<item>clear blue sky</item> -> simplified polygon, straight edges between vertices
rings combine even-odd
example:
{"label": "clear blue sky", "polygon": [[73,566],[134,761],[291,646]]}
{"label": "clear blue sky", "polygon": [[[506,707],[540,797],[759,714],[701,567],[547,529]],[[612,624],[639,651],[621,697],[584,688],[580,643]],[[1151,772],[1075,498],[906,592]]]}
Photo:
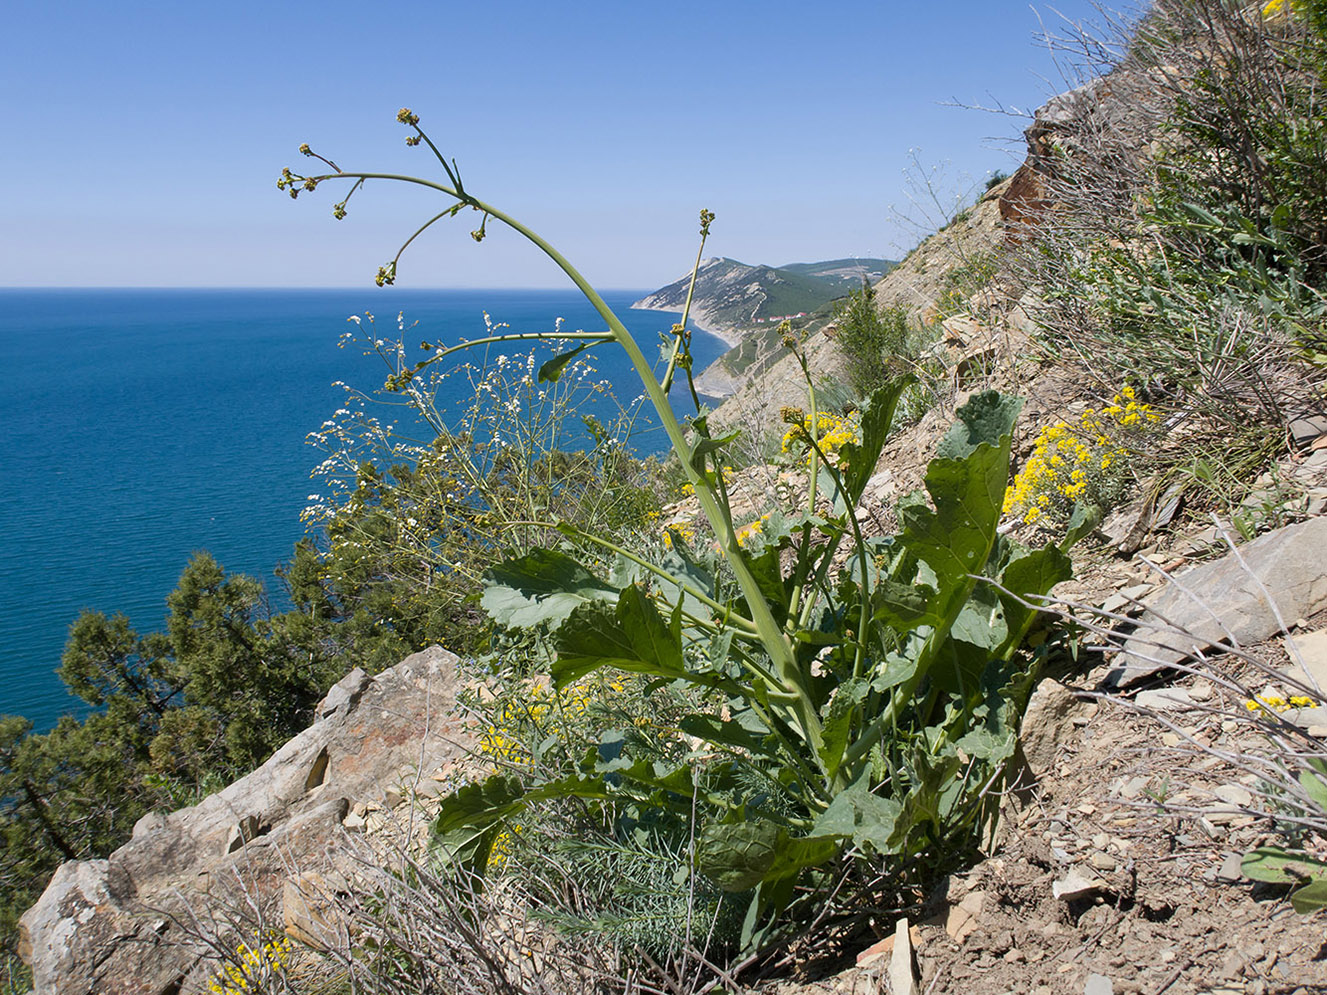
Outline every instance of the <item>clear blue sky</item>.
{"label": "clear blue sky", "polygon": [[[442,207],[423,195],[376,185],[359,191],[342,223],[332,220],[330,186],[293,203],[274,188],[281,167],[309,165],[295,150],[305,140],[346,168],[429,171],[427,150],[405,148],[396,110],[408,104],[443,150],[456,157],[472,192],[535,226],[601,287],[647,287],[670,281],[690,266],[699,208],[718,213],[708,253],[773,264],[852,255],[894,256],[917,240],[890,212],[907,204],[904,174],[911,150],[947,177],[980,180],[992,169],[1012,169],[1025,121],[943,105],[950,101],[1032,109],[1065,84],[1037,35],[1046,27],[1096,16],[1087,0],[1032,6],[1016,2],[692,2],[434,2],[430,3],[44,2],[9,7],[0,49],[0,286],[350,286],[366,284],[413,225]],[[481,246],[466,237],[473,220],[465,215],[428,233],[402,264],[402,286],[560,286],[560,276],[509,233],[495,230]]]}

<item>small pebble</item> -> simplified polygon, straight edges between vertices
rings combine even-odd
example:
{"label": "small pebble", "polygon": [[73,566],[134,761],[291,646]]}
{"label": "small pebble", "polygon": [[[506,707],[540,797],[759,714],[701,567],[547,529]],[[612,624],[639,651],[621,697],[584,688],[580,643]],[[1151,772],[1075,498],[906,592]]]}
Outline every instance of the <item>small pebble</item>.
{"label": "small pebble", "polygon": [[1104,871],[1114,871],[1118,865],[1116,860],[1105,853],[1095,852],[1090,856],[1089,861],[1094,868]]}
{"label": "small pebble", "polygon": [[1232,853],[1226,855],[1217,874],[1217,879],[1231,883],[1238,882],[1243,877],[1242,866],[1242,857],[1238,854]]}

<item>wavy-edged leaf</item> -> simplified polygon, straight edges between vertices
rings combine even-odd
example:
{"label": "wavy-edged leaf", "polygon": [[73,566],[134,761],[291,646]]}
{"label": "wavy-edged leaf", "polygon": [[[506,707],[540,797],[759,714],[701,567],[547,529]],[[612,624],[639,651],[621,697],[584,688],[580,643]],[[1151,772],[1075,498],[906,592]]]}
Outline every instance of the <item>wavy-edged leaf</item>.
{"label": "wavy-edged leaf", "polygon": [[878,693],[883,693],[911,679],[915,674],[921,661],[920,656],[930,632],[929,627],[922,627],[907,635],[898,650],[887,654],[876,666],[872,676],[872,689]]}
{"label": "wavy-edged leaf", "polygon": [[851,678],[837,686],[824,711],[822,730],[822,741],[819,751],[826,775],[831,780],[836,777],[847,746],[852,736],[855,716],[859,707],[870,691],[870,682],[857,678]]}
{"label": "wavy-edged leaf", "polygon": [[720,450],[734,440],[739,437],[741,431],[734,431],[718,438],[703,436],[696,441],[690,454],[690,464],[697,473],[703,473],[705,468],[705,460],[707,456]]}
{"label": "wavy-edged leaf", "polygon": [[891,839],[894,834],[896,822],[902,810],[901,805],[893,799],[875,795],[870,789],[869,772],[864,772],[853,784],[839,793],[814,824],[811,837],[835,837],[849,839],[857,846],[869,845],[882,855],[896,851]]}
{"label": "wavy-edged leaf", "polygon": [[901,395],[917,378],[911,374],[907,374],[876,389],[863,404],[861,412],[861,444],[849,443],[840,448],[840,456],[845,465],[841,475],[844,489],[848,494],[848,506],[855,507],[874,472],[880,454],[889,435]]}
{"label": "wavy-edged leaf", "polygon": [[1004,438],[1011,435],[1018,415],[1024,403],[1022,399],[1013,395],[1003,395],[995,391],[987,391],[974,396],[956,411],[957,421],[937,445],[936,458],[943,460],[962,460],[974,453],[982,445],[999,448]]}
{"label": "wavy-edged leaf", "polygon": [[974,588],[955,620],[950,632],[951,638],[965,642],[990,652],[1005,643],[1009,632],[1003,603],[996,591],[988,586],[982,585]]}
{"label": "wavy-edged leaf", "polygon": [[1242,859],[1241,870],[1246,878],[1276,884],[1302,884],[1314,879],[1327,880],[1327,862],[1275,847],[1261,847],[1247,853]]}
{"label": "wavy-edged leaf", "polygon": [[841,846],[833,837],[793,838],[784,827],[765,819],[749,818],[742,822],[709,824],[697,840],[696,861],[700,871],[728,892],[743,892],[759,886],[770,886],[795,877],[804,868],[822,864],[836,856]]}
{"label": "wavy-edged leaf", "polygon": [[888,626],[898,632],[906,631],[920,624],[935,624],[940,620],[934,611],[936,590],[923,585],[907,584],[888,578],[877,579],[871,598],[875,620]]}
{"label": "wavy-edged leaf", "polygon": [[1010,431],[1022,401],[989,391],[974,398],[957,411],[960,419],[938,447],[946,455],[931,461],[924,481],[935,510],[915,498],[900,502],[899,509],[904,525],[902,540],[910,553],[927,563],[937,578],[935,608],[942,634],[954,622],[973,589],[975,575],[984,570],[995,542],[1008,476]]}
{"label": "wavy-edged leaf", "polygon": [[1039,609],[1023,602],[1028,601],[1035,605],[1038,599],[1048,594],[1055,585],[1072,577],[1072,561],[1059,546],[1049,545],[1042,548],[1017,555],[1007,564],[999,579],[1002,590],[999,594],[1003,607],[1008,633],[1006,641],[996,651],[996,655],[1006,658],[1021,645],[1039,613]]}
{"label": "wavy-edged leaf", "polygon": [[756,757],[764,754],[763,736],[758,735],[737,720],[724,721],[716,716],[694,713],[683,717],[678,726],[683,732],[715,745],[736,748]]}
{"label": "wavy-edged leaf", "polygon": [[1289,897],[1293,910],[1302,915],[1308,915],[1314,912],[1327,907],[1327,880],[1319,879],[1293,891]]}
{"label": "wavy-edged leaf", "polygon": [[713,823],[705,827],[696,843],[696,860],[698,869],[726,892],[746,892],[761,883],[777,858],[782,828],[768,820],[748,819],[737,823]]}
{"label": "wavy-edged leaf", "polygon": [[550,670],[555,686],[560,688],[599,668],[607,667],[669,679],[684,679],[711,686],[718,686],[724,682],[716,676],[708,674],[689,674],[685,667],[679,633],[659,613],[650,595],[638,584],[622,590],[614,609],[602,603],[588,602],[576,608],[558,630],[555,644],[558,655]]}
{"label": "wavy-edged leaf", "polygon": [[553,549],[536,549],[527,555],[501,563],[489,569],[485,575],[487,585],[480,599],[481,606],[495,622],[508,627],[521,628],[545,623],[555,628],[562,623],[576,607],[590,601],[611,599],[617,595],[617,590],[597,577],[572,557]]}

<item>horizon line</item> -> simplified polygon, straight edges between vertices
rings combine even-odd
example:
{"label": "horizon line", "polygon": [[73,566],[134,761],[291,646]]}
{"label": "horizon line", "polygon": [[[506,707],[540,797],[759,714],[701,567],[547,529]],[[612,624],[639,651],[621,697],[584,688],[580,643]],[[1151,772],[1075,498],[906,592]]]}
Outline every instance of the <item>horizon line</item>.
{"label": "horizon line", "polygon": [[[111,291],[116,290],[191,291],[209,290],[214,291],[236,290],[307,291],[334,290],[339,291],[371,290],[369,286],[321,285],[247,285],[243,284],[227,285],[36,285],[18,285],[0,284],[0,291],[40,290],[44,291],[83,290]],[[429,291],[565,291],[581,294],[576,287],[567,285],[477,286],[415,286],[405,287],[371,287],[374,293]],[[601,292],[638,291],[649,288],[642,286],[599,287]]]}

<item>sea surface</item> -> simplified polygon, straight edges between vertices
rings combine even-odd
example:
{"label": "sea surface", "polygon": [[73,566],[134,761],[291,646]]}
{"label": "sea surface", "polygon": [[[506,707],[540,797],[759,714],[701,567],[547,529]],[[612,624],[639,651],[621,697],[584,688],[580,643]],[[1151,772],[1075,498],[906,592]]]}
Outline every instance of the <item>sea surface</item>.
{"label": "sea surface", "polygon": [[[141,634],[164,626],[165,600],[194,550],[209,550],[228,571],[263,578],[278,609],[285,599],[273,571],[305,532],[298,516],[315,486],[309,475],[322,456],[305,441],[345,400],[338,380],[367,391],[380,387],[387,368],[355,346],[337,347],[351,314],[374,313],[378,336],[396,338],[398,311],[406,316],[408,341],[451,342],[485,335],[484,312],[518,332],[551,330],[560,316],[565,331],[603,329],[603,322],[575,291],[367,290],[0,290],[0,694],[0,714],[22,714],[44,731],[63,713],[83,714],[83,704],[65,692],[55,673],[70,625],[83,609],[125,613]],[[604,295],[651,357],[676,315],[627,309],[643,292],[621,291]],[[640,388],[621,351],[608,346],[594,349],[593,364],[627,402]],[[721,341],[698,331],[692,342],[698,370],[725,350]],[[634,446],[641,454],[662,450],[667,443],[658,429],[637,435]]]}

